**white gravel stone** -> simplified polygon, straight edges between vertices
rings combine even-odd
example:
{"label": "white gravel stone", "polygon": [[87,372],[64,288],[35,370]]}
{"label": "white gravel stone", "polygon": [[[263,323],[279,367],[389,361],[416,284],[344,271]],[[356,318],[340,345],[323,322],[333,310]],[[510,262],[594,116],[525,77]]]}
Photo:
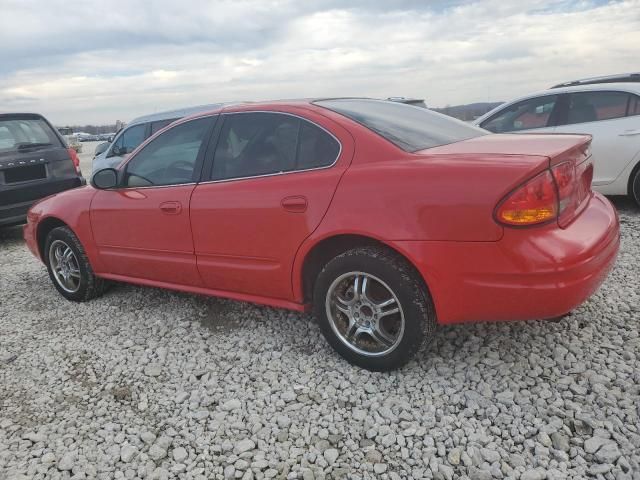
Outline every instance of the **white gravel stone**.
{"label": "white gravel stone", "polygon": [[377,474],[381,474],[387,471],[387,464],[377,463],[374,466],[374,472]]}
{"label": "white gravel stone", "polygon": [[57,468],[62,471],[67,471],[72,470],[75,460],[75,455],[72,453],[65,453],[58,462]]}
{"label": "white gravel stone", "polygon": [[250,439],[245,439],[238,442],[237,442],[234,448],[234,453],[239,454],[253,450],[256,446],[254,441]]}
{"label": "white gravel stone", "polygon": [[133,459],[137,452],[137,448],[134,446],[126,444],[121,447],[120,453],[120,457],[123,462],[127,463],[131,461]]}
{"label": "white gravel stone", "polygon": [[242,405],[239,399],[231,399],[224,403],[221,407],[222,410],[227,411],[231,411],[235,410],[240,409]]}
{"label": "white gravel stone", "polygon": [[157,462],[157,461],[161,460],[166,457],[167,453],[167,452],[166,448],[164,448],[156,443],[149,448],[148,454],[151,459]]}
{"label": "white gravel stone", "polygon": [[339,453],[337,449],[336,449],[331,448],[324,451],[323,455],[329,465],[333,465],[336,461],[339,455]]}
{"label": "white gravel stone", "polygon": [[178,448],[174,448],[172,454],[173,454],[173,458],[176,462],[181,463],[185,461],[188,457],[188,453],[185,448],[181,447],[176,447]]}

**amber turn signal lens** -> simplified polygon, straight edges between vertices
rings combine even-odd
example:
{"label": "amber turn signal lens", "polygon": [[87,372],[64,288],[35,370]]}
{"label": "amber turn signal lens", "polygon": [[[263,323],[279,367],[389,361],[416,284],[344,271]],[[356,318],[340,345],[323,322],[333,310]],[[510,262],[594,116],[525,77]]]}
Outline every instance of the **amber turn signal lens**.
{"label": "amber turn signal lens", "polygon": [[533,178],[513,192],[498,206],[496,214],[497,220],[503,224],[521,226],[540,224],[557,218],[558,212],[558,199],[553,177],[550,171],[546,170]]}

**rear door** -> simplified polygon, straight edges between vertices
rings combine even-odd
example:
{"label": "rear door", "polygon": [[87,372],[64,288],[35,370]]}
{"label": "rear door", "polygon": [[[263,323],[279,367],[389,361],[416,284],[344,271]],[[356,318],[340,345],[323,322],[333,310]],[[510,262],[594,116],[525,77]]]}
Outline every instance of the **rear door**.
{"label": "rear door", "polygon": [[33,114],[8,114],[0,116],[0,220],[4,217],[10,217],[17,211],[22,211],[35,200],[68,188],[72,188],[80,184],[77,172],[66,146],[50,124],[41,116]]}
{"label": "rear door", "polygon": [[304,111],[304,117],[284,112],[246,112],[226,114],[215,149],[210,181],[199,184],[194,191],[191,203],[192,228],[199,271],[207,288],[283,299],[292,299],[291,271],[296,251],[319,224],[329,205],[341,176],[350,163],[353,153],[353,141],[346,131],[317,113]]}
{"label": "rear door", "polygon": [[574,92],[569,94],[565,109],[560,116],[556,133],[577,133],[590,134],[593,138],[591,146],[594,163],[594,173],[593,182],[594,186],[610,184],[621,174],[624,169],[636,156],[640,150],[640,106],[639,97],[626,92],[618,91],[592,91]]}
{"label": "rear door", "polygon": [[189,214],[189,203],[196,182],[200,177],[205,148],[216,117],[203,117],[176,125],[149,142],[122,167],[120,188],[98,191],[92,200],[91,209],[91,223],[95,242],[108,273],[172,284],[198,286],[201,282],[196,266]]}

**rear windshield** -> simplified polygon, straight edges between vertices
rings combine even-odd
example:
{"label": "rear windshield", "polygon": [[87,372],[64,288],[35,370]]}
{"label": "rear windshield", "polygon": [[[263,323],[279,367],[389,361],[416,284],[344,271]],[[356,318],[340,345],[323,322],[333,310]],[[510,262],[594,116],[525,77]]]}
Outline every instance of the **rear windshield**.
{"label": "rear windshield", "polygon": [[470,125],[458,120],[426,109],[394,102],[369,99],[334,99],[317,101],[313,103],[343,115],[359,123],[385,138],[407,152],[413,152],[456,142],[488,134],[486,130]]}
{"label": "rear windshield", "polygon": [[13,116],[9,117],[0,117],[0,154],[11,152],[24,150],[25,151],[52,146],[58,147],[62,146],[59,139],[45,120],[36,116]]}

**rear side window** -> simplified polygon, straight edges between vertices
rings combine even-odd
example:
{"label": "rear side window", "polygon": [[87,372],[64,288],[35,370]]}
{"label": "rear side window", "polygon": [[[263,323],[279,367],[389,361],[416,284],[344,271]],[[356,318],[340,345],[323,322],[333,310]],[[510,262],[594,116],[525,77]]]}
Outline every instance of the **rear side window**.
{"label": "rear side window", "polygon": [[624,92],[612,92],[595,91],[591,92],[585,92],[571,93],[569,96],[569,105],[567,117],[567,124],[573,124],[605,120],[623,117],[626,115],[629,94]]}
{"label": "rear side window", "polygon": [[411,152],[457,142],[487,134],[486,131],[453,118],[425,109],[390,101],[367,99],[334,99],[317,101],[313,103],[333,111],[359,123],[406,151]]}
{"label": "rear side window", "polygon": [[331,165],[336,161],[340,151],[340,146],[337,140],[327,132],[319,127],[297,117],[279,113],[254,112],[231,114],[226,116],[214,156],[213,175],[214,180],[250,177],[325,167]]}
{"label": "rear side window", "polygon": [[22,117],[0,117],[0,154],[22,150],[26,150],[50,146],[62,147],[62,145],[58,137],[45,120],[39,117],[27,116]]}
{"label": "rear side window", "polygon": [[152,135],[177,120],[177,118],[173,118],[175,119],[171,119],[156,121],[152,123],[151,124],[151,130],[150,134]]}
{"label": "rear side window", "polygon": [[321,128],[305,121],[301,121],[298,149],[296,169],[308,169],[329,166],[335,162],[340,152],[340,145],[334,138]]}
{"label": "rear side window", "polygon": [[110,156],[115,156],[124,155],[130,153],[144,141],[146,137],[146,124],[140,124],[128,128],[119,136],[111,150]]}
{"label": "rear side window", "polygon": [[523,130],[547,127],[550,123],[551,115],[554,109],[558,99],[558,95],[548,95],[546,96],[533,98],[522,101],[506,107],[482,123],[481,127],[495,133],[505,133]]}

